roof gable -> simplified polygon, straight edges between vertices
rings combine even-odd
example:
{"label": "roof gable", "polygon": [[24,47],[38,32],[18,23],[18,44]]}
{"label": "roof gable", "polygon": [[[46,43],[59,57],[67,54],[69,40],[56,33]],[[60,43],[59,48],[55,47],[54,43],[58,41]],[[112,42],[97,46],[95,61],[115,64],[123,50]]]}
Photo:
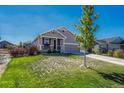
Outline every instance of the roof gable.
{"label": "roof gable", "polygon": [[57,29],[57,31],[64,35],[66,37],[65,42],[66,43],[77,43],[75,39],[75,37],[73,33],[72,33],[64,27],[61,27]]}
{"label": "roof gable", "polygon": [[66,37],[63,36],[55,30],[51,30],[47,32],[40,35],[40,36],[45,37],[49,37],[58,38],[62,39]]}

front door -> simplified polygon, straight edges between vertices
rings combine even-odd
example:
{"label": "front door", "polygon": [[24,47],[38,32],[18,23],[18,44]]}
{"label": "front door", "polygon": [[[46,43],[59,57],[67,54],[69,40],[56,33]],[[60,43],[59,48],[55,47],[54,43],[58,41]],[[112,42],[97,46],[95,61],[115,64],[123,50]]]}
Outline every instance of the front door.
{"label": "front door", "polygon": [[61,51],[60,40],[59,38],[57,42],[57,47],[58,51]]}
{"label": "front door", "polygon": [[54,50],[56,50],[56,40],[54,40]]}

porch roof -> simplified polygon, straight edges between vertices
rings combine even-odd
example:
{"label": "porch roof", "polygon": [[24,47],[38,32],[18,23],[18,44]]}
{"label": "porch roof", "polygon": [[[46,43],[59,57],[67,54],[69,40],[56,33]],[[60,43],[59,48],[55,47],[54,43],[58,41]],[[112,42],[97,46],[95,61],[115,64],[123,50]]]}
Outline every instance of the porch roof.
{"label": "porch roof", "polygon": [[42,34],[39,36],[42,37],[55,38],[64,39],[64,37],[60,34],[57,32],[53,30],[54,31],[50,31]]}

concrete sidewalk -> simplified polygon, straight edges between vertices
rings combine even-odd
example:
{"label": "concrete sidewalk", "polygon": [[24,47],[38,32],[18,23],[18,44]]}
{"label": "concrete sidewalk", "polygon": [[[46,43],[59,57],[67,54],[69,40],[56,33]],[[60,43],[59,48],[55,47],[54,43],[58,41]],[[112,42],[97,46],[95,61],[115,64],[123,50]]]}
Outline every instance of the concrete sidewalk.
{"label": "concrete sidewalk", "polygon": [[10,62],[11,58],[9,54],[4,55],[6,54],[2,55],[0,53],[0,76],[1,78],[1,74],[5,71],[6,68],[8,63]]}
{"label": "concrete sidewalk", "polygon": [[87,57],[99,60],[111,63],[115,64],[122,65],[124,66],[124,59],[122,59],[110,57],[100,55],[92,54],[88,54]]}

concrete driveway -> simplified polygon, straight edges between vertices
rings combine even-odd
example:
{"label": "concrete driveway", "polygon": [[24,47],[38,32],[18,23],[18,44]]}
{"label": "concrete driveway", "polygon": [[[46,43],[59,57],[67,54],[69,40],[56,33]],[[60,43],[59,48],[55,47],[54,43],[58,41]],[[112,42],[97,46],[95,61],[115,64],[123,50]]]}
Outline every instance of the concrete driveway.
{"label": "concrete driveway", "polygon": [[116,58],[104,56],[100,55],[92,54],[88,54],[87,57],[99,60],[111,63],[115,64],[122,65],[124,66],[124,59]]}

